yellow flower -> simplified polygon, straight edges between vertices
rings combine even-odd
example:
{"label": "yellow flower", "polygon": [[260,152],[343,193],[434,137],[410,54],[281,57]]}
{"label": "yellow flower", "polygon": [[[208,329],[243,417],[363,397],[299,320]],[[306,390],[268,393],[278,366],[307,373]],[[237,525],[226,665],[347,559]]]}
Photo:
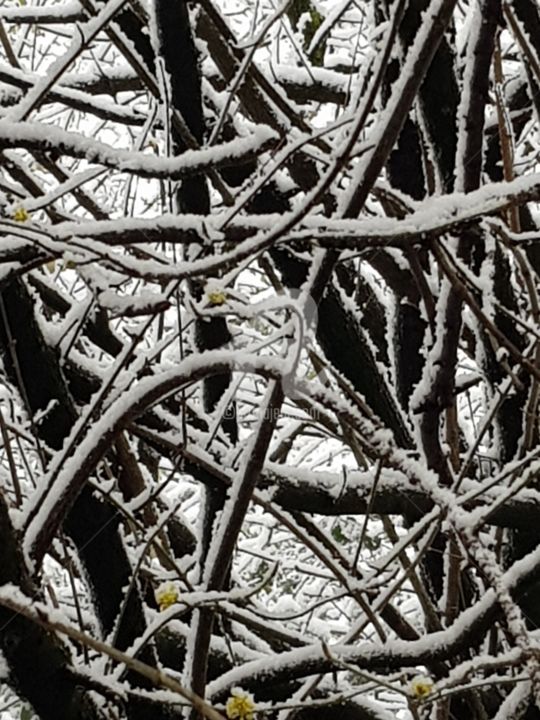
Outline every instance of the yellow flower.
{"label": "yellow flower", "polygon": [[21,207],[16,208],[13,213],[12,217],[14,221],[23,223],[28,221],[31,217],[28,211],[24,207],[20,206]]}
{"label": "yellow flower", "polygon": [[163,582],[155,591],[155,598],[161,611],[163,611],[179,601],[179,593],[177,588],[172,582]]}
{"label": "yellow flower", "polygon": [[207,296],[209,301],[211,305],[218,306],[223,305],[227,300],[227,295],[225,291],[217,289],[217,290],[208,291]]}
{"label": "yellow flower", "polygon": [[227,702],[226,707],[226,716],[231,720],[253,720],[256,706],[252,695],[244,691],[240,688],[236,687],[231,690],[231,696]]}
{"label": "yellow flower", "polygon": [[410,692],[415,698],[422,699],[426,698],[433,690],[434,683],[429,677],[421,675],[417,675],[411,682],[410,687]]}

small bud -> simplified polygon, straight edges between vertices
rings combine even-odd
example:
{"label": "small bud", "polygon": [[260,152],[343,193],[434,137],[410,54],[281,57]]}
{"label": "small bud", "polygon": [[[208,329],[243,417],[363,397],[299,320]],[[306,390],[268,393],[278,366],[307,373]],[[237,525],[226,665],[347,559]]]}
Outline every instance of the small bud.
{"label": "small bud", "polygon": [[415,698],[422,699],[426,698],[432,692],[434,684],[432,680],[428,677],[423,675],[418,675],[411,681],[409,691]]}
{"label": "small bud", "polygon": [[14,221],[23,223],[28,221],[31,217],[28,211],[24,207],[20,206],[21,207],[16,208],[13,213],[12,218]]}
{"label": "small bud", "polygon": [[217,289],[208,292],[207,295],[209,301],[211,305],[216,306],[220,306],[224,304],[227,300],[227,295],[225,291]]}
{"label": "small bud", "polygon": [[179,601],[179,592],[177,587],[171,582],[163,582],[155,591],[155,598],[161,612],[165,610]]}
{"label": "small bud", "polygon": [[256,706],[253,696],[249,693],[244,691],[240,688],[236,687],[231,690],[231,696],[228,700],[226,706],[226,716],[231,720],[253,720]]}

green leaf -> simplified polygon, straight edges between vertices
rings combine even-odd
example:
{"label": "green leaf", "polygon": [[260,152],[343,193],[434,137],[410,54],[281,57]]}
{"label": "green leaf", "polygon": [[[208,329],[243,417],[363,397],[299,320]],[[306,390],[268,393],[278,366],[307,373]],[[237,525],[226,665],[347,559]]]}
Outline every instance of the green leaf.
{"label": "green leaf", "polygon": [[333,537],[337,542],[341,544],[345,544],[349,542],[349,538],[344,534],[339,524],[336,524],[332,530],[331,533]]}

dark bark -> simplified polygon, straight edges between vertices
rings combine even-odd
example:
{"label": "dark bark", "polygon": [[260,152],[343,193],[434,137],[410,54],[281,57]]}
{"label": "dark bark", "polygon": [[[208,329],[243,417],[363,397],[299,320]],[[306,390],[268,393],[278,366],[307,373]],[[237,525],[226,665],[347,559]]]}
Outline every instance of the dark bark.
{"label": "dark bark", "polygon": [[[448,192],[452,189],[457,144],[456,121],[459,93],[455,72],[455,53],[452,43],[453,39],[451,28],[440,43],[434,55],[419,92],[420,104],[425,120],[430,142],[433,147],[443,188]],[[401,37],[407,48],[413,42],[419,27],[422,12],[429,6],[428,0],[413,0],[408,5],[400,30]]]}
{"label": "dark bark", "polygon": [[[22,281],[14,280],[3,287],[1,295],[2,311],[0,326],[0,340],[6,372],[11,382],[21,394],[31,417],[48,408],[48,413],[39,421],[36,431],[39,441],[53,450],[60,450],[77,417],[72,400],[69,394],[55,353],[45,342],[35,319],[32,299]],[[105,635],[113,630],[132,572],[119,531],[120,517],[112,506],[96,497],[89,486],[85,484],[64,520],[64,529],[74,541],[88,581],[97,614]],[[120,649],[127,649],[144,630],[145,622],[138,587],[135,583],[116,634],[116,642]],[[145,660],[152,661],[152,654],[147,652]],[[41,548],[42,555],[48,548]]]}
{"label": "dark bark", "polygon": [[[27,699],[41,720],[57,720],[62,717],[68,720],[98,720],[103,717],[86,692],[70,676],[71,660],[67,649],[56,636],[20,615],[0,606],[0,649],[9,669],[8,684],[23,698]],[[22,555],[20,539],[11,524],[6,503],[0,493],[0,586],[13,585],[34,600],[39,593],[25,571],[25,561]]]}
{"label": "dark bark", "polygon": [[[194,43],[187,4],[184,0],[156,0],[155,9],[159,40],[159,51],[167,74],[170,79],[170,109],[178,111],[192,134],[201,144],[205,134],[205,123],[202,108],[198,59]],[[208,214],[210,207],[210,197],[206,180],[203,176],[195,176],[183,181],[176,190],[177,209],[182,213]],[[200,352],[225,346],[230,342],[231,338],[225,318],[197,319],[195,326],[195,343]],[[203,556],[208,547],[216,513],[222,509],[225,497],[221,492],[207,489],[203,512],[205,518],[202,542]],[[214,411],[230,384],[231,374],[227,373],[209,378],[203,384],[204,409],[210,413]],[[226,417],[222,421],[222,427],[234,444],[237,438],[237,428],[235,418]],[[180,155],[186,148],[184,140],[177,132],[173,132],[174,151]],[[192,285],[192,292],[197,301],[203,297],[204,286],[195,281]]]}
{"label": "dark bark", "polygon": [[537,67],[540,67],[540,10],[537,3],[530,0],[513,0],[511,6],[521,27],[525,41],[528,47],[528,52],[521,50],[530,90],[530,96],[538,117],[540,120],[540,80],[531,68],[531,61],[535,63]]}

